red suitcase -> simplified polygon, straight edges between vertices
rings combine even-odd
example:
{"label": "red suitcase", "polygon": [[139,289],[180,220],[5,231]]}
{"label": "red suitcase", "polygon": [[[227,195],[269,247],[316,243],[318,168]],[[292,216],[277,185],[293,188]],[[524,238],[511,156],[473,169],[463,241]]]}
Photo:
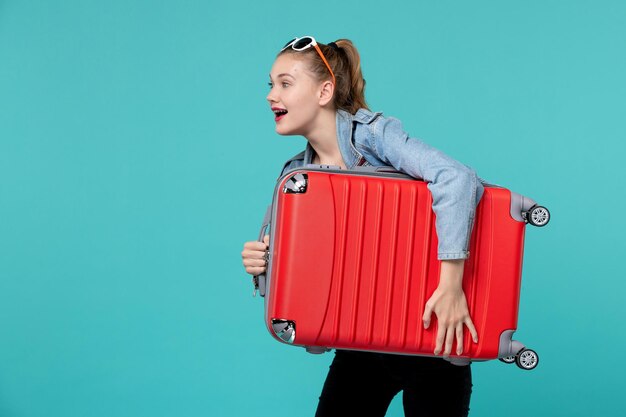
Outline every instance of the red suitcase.
{"label": "red suitcase", "polygon": [[[345,171],[318,168],[293,169],[278,180],[271,208],[266,216],[260,237],[264,236],[267,223],[272,224],[267,275],[254,278],[265,298],[265,320],[270,333],[281,342],[306,347],[309,352],[320,353],[333,348],[431,356],[435,347],[436,321],[425,331],[421,320],[425,303],[437,287],[440,263],[437,259],[437,241],[431,195],[425,183],[401,174],[376,172],[372,170]],[[524,369],[533,369],[538,363],[537,353],[511,338],[517,327],[525,222],[543,227],[549,219],[549,211],[529,199],[503,188],[488,185],[478,206],[470,244],[470,257],[465,263],[463,285],[471,315],[479,336],[479,343],[473,344],[469,331],[465,328],[463,355],[448,358],[454,364],[465,364],[472,360],[500,359]]]}

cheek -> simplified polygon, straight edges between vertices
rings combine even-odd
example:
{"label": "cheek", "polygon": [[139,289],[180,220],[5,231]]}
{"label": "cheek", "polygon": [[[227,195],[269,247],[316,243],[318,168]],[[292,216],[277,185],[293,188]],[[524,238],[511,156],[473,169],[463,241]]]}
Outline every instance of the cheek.
{"label": "cheek", "polygon": [[307,113],[312,110],[316,108],[317,104],[317,101],[315,97],[314,93],[308,91],[304,94],[300,94],[295,101],[294,105],[295,104],[299,110],[303,110]]}
{"label": "cheek", "polygon": [[306,123],[310,118],[314,116],[319,103],[316,98],[316,92],[307,86],[295,86],[292,88],[286,89],[281,91],[281,102],[288,108],[291,122],[299,123]]}

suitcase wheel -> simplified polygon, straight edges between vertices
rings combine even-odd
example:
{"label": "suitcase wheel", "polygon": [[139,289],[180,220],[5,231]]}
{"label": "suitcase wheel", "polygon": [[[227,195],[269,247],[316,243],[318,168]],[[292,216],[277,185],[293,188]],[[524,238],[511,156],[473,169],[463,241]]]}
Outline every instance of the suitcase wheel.
{"label": "suitcase wheel", "polygon": [[549,223],[550,218],[550,214],[547,208],[543,207],[544,206],[535,205],[527,212],[526,217],[527,221],[532,225],[538,227],[542,227]]}
{"label": "suitcase wheel", "polygon": [[516,361],[516,357],[514,356],[508,356],[498,359],[502,362],[503,362],[507,364],[511,364],[515,362]]}
{"label": "suitcase wheel", "polygon": [[297,173],[292,176],[286,181],[283,189],[283,193],[296,194],[305,193],[307,189],[308,181],[308,175],[305,173]]}
{"label": "suitcase wheel", "polygon": [[311,354],[322,354],[327,352],[331,350],[325,347],[313,346],[305,346],[306,352],[310,353]]}
{"label": "suitcase wheel", "polygon": [[534,350],[528,349],[522,349],[515,357],[515,361],[518,367],[525,370],[531,370],[535,368],[538,364],[539,359],[537,354]]}
{"label": "suitcase wheel", "polygon": [[294,321],[283,319],[272,319],[272,329],[276,336],[278,338],[284,342],[289,344],[293,344],[295,339],[296,333],[296,326]]}

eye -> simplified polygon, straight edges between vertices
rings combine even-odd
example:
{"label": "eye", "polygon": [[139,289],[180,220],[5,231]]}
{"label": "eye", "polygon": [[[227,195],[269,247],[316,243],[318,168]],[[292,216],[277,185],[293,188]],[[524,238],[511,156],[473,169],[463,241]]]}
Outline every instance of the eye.
{"label": "eye", "polygon": [[273,88],[273,83],[272,82],[268,82],[268,86],[271,88],[269,89]]}
{"label": "eye", "polygon": [[283,82],[282,85],[283,88],[287,88],[290,84],[286,82]]}

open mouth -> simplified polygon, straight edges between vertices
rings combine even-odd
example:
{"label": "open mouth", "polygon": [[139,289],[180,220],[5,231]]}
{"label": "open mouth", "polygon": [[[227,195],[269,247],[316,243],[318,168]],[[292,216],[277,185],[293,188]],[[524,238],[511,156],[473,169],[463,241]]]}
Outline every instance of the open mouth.
{"label": "open mouth", "polygon": [[275,108],[273,111],[275,115],[275,121],[277,121],[283,118],[288,112],[288,110]]}

